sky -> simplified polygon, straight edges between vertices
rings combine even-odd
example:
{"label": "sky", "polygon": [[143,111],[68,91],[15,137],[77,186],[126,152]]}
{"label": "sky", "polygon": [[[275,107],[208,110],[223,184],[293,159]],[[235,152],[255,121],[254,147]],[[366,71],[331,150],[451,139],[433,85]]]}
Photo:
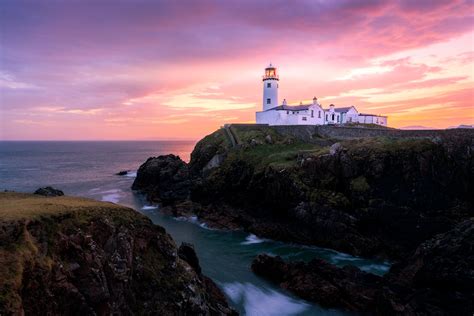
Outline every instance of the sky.
{"label": "sky", "polygon": [[227,123],[255,122],[255,111],[262,108],[262,74],[270,62],[278,67],[280,78],[279,98],[293,104],[311,101],[315,95],[324,107],[355,105],[359,111],[388,116],[388,125],[394,127],[419,126],[441,128],[474,123],[474,1],[402,0],[397,1],[279,0],[200,1],[48,0],[0,0],[0,140],[198,139]]}

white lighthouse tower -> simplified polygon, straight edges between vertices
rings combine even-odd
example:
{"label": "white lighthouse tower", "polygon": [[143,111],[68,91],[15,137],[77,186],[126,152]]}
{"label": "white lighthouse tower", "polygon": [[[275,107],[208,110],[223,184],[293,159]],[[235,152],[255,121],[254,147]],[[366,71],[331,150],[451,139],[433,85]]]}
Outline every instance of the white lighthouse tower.
{"label": "white lighthouse tower", "polygon": [[271,109],[279,105],[278,100],[278,84],[279,78],[277,74],[276,68],[271,64],[265,68],[265,74],[263,77],[263,111]]}

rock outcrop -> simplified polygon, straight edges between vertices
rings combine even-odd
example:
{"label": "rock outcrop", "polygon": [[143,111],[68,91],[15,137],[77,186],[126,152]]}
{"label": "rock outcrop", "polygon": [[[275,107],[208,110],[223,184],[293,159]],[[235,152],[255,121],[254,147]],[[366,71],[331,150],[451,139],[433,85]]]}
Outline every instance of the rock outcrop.
{"label": "rock outcrop", "polygon": [[263,254],[257,257],[252,263],[252,269],[255,273],[276,283],[281,287],[296,294],[306,300],[316,302],[324,306],[333,307],[340,307],[354,311],[369,311],[374,309],[374,298],[382,279],[381,277],[365,272],[353,266],[346,266],[343,268],[339,268],[320,259],[314,259],[307,263],[302,262],[286,263],[279,257],[273,257]]}
{"label": "rock outcrop", "polygon": [[163,228],[152,224],[149,219],[131,209],[110,203],[99,202],[87,199],[67,197],[52,197],[15,193],[0,193],[0,314],[53,315],[79,314],[84,315],[129,315],[133,314],[182,315],[235,315],[234,311],[228,306],[222,293],[210,279],[197,272],[200,268],[196,256],[186,249],[186,261],[179,256],[176,245]]}
{"label": "rock outcrop", "polygon": [[322,260],[316,259],[309,262],[285,262],[279,257],[273,257],[263,254],[254,259],[251,267],[254,272],[305,299],[319,303],[325,306],[338,307],[354,311],[369,312],[386,315],[472,315],[474,308],[474,220],[468,220],[459,224],[451,231],[436,236],[420,245],[412,256],[394,266],[386,276],[380,277],[364,272],[353,266],[339,268]]}
{"label": "rock outcrop", "polygon": [[189,195],[191,182],[189,178],[189,173],[187,165],[177,156],[171,154],[169,155],[149,158],[145,163],[141,165],[137,172],[137,176],[134,181],[132,187],[133,190],[139,190],[147,194],[150,199],[167,204],[177,201],[187,199]]}
{"label": "rock outcrop", "polygon": [[51,197],[58,196],[63,196],[64,194],[64,192],[60,190],[54,188],[50,186],[45,187],[41,188],[40,188],[35,191],[34,194]]}

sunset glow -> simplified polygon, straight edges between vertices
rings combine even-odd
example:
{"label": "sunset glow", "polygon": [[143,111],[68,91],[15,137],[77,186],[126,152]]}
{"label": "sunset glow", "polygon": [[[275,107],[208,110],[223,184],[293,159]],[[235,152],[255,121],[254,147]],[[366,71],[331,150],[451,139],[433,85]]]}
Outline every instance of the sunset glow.
{"label": "sunset glow", "polygon": [[277,66],[280,79],[280,99],[286,98],[290,104],[310,102],[315,95],[326,109],[332,102],[338,106],[356,105],[359,111],[387,115],[392,127],[419,126],[441,128],[474,123],[474,6],[472,1],[332,1],[36,1],[7,0],[0,3],[0,139],[198,139],[226,123],[255,122],[255,110],[262,108],[262,79],[265,66],[271,62]]}

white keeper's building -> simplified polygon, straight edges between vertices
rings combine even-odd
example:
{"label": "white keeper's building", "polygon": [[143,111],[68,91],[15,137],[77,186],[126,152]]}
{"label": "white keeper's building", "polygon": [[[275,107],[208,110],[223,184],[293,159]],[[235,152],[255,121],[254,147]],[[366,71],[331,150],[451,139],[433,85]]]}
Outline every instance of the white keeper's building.
{"label": "white keeper's building", "polygon": [[287,105],[286,98],[280,105],[278,101],[279,78],[276,67],[270,65],[265,70],[265,74],[263,77],[263,110],[256,112],[256,124],[281,125],[316,125],[339,124],[353,123],[368,124],[374,124],[387,126],[387,116],[359,113],[355,106],[335,107],[332,103],[328,108],[324,109],[315,96],[311,104],[302,104],[294,106]]}

